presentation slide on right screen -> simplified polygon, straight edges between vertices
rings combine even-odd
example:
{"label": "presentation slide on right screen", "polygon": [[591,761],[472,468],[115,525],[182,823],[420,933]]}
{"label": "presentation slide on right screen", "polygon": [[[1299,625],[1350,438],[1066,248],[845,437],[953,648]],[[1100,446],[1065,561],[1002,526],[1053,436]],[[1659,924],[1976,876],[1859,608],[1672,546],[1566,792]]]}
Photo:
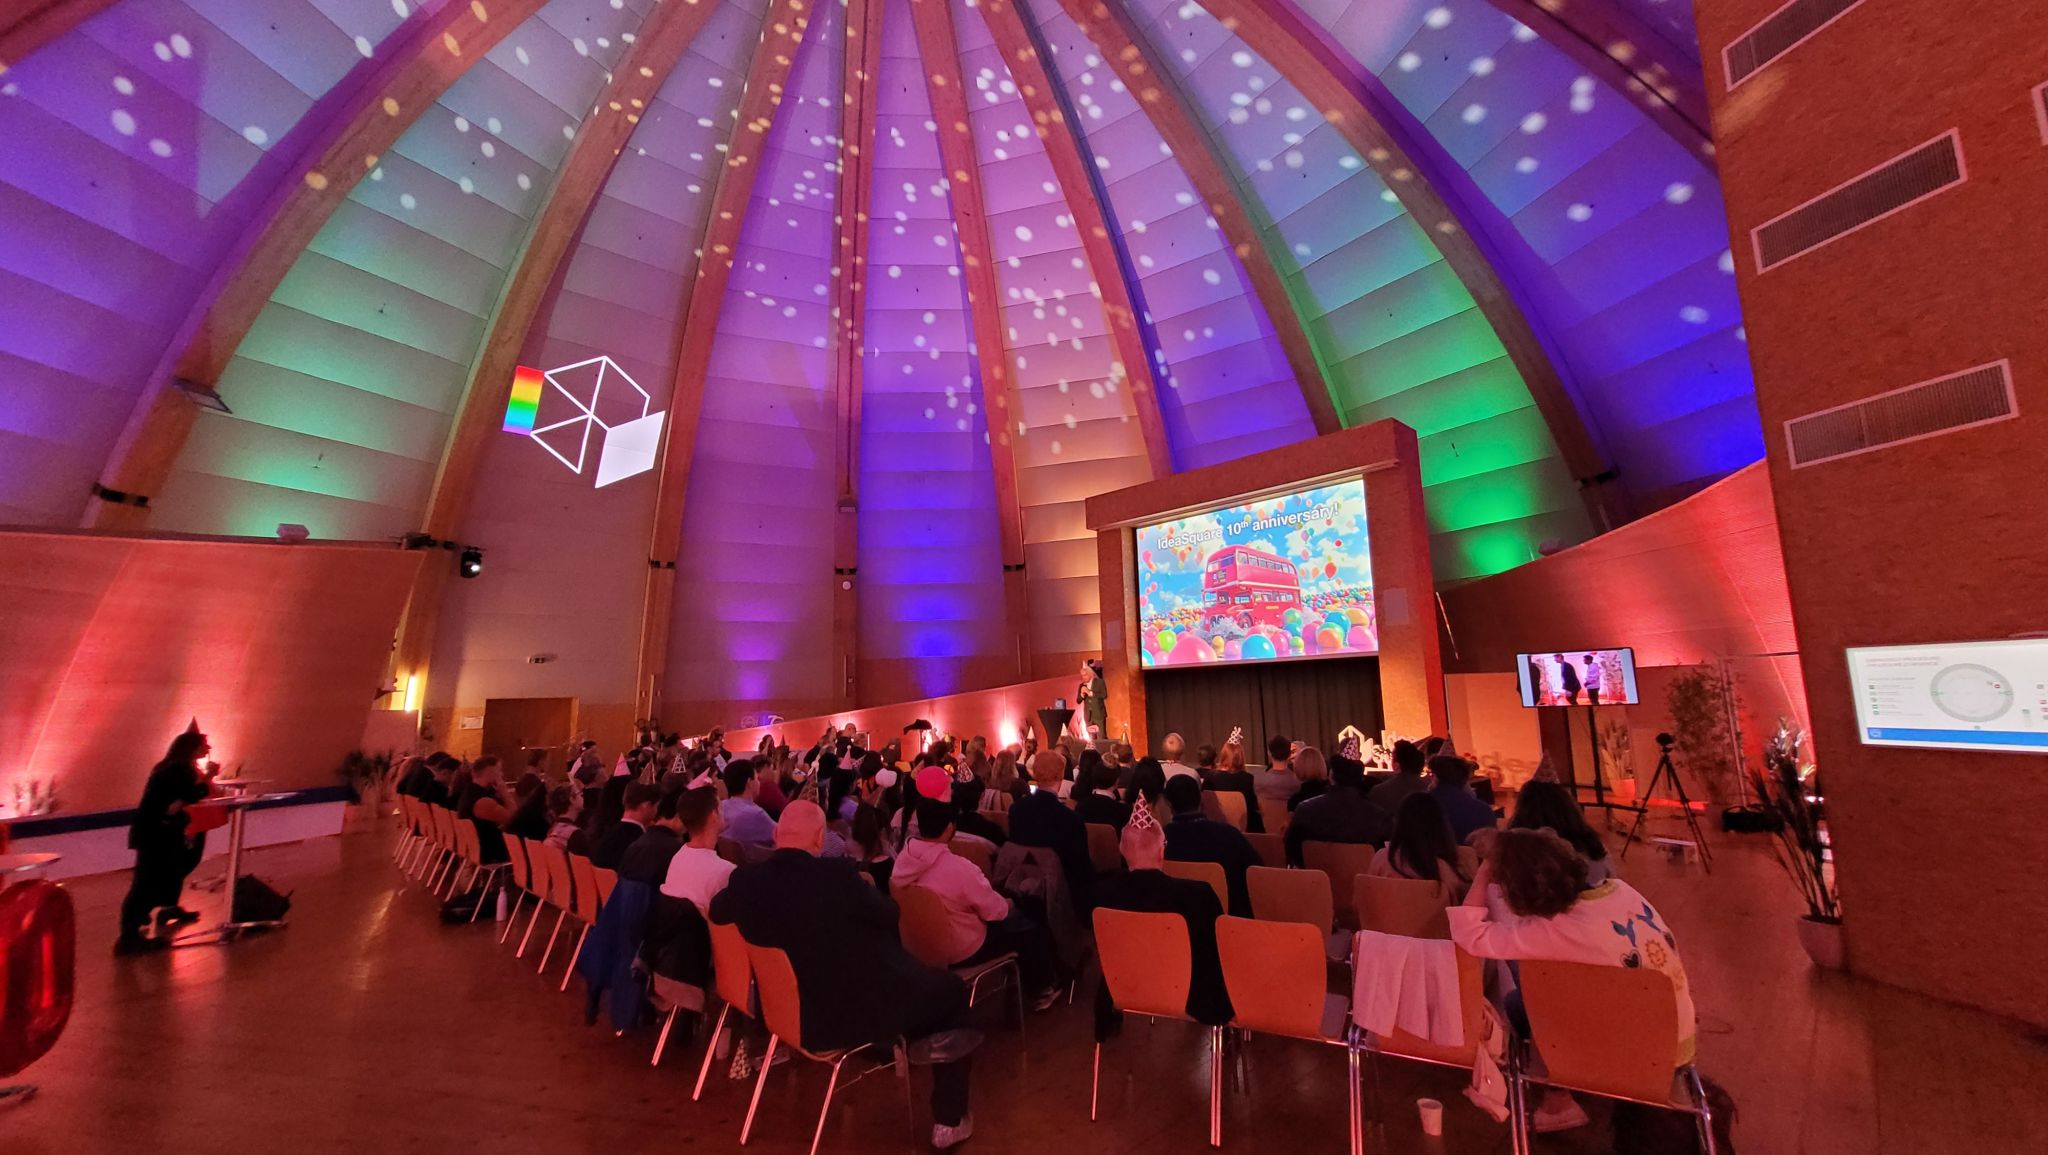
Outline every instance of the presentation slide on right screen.
{"label": "presentation slide on right screen", "polygon": [[2048,639],[1849,648],[1847,658],[1862,743],[1907,747],[1972,749],[2040,753],[2048,750]]}

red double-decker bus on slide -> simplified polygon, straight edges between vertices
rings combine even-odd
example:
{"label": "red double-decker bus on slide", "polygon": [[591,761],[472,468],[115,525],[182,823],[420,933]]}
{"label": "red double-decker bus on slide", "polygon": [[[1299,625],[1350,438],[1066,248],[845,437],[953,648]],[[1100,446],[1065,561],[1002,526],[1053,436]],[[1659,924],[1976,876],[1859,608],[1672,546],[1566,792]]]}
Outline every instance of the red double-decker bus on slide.
{"label": "red double-decker bus on slide", "polygon": [[1206,561],[1203,580],[1205,619],[1212,623],[1225,620],[1235,623],[1240,629],[1249,630],[1255,625],[1285,626],[1285,613],[1302,608],[1297,566],[1281,557],[1245,546],[1229,546],[1215,552]]}

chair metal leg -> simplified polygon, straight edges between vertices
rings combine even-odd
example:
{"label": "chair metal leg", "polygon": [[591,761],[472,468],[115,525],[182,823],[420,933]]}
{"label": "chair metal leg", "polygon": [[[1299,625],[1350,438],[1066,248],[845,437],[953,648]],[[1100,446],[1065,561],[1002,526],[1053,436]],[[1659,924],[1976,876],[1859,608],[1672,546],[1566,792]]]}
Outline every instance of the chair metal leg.
{"label": "chair metal leg", "polygon": [[664,1020],[662,1029],[657,1040],[657,1044],[649,1065],[658,1067],[672,1028],[681,1008],[679,1004],[672,1005]]}
{"label": "chair metal leg", "polygon": [[1210,1073],[1210,1146],[1221,1147],[1222,1134],[1223,1033],[1223,1028],[1211,1027],[1210,1034],[1211,1068]]}
{"label": "chair metal leg", "polygon": [[584,947],[591,929],[587,922],[578,936],[577,943],[567,967],[563,975],[558,991],[566,991],[575,970],[581,951]]}
{"label": "chair metal leg", "polygon": [[1024,989],[1022,983],[1020,964],[1011,964],[1011,984],[1015,992],[1018,1027],[1018,1042],[1020,1050],[1025,1049],[1026,1041],[1028,1008]]}
{"label": "chair metal leg", "polygon": [[525,892],[519,892],[514,894],[514,900],[506,925],[497,941],[500,946],[509,940],[509,936],[516,925],[516,920],[522,906],[528,896]]}
{"label": "chair metal leg", "polygon": [[426,885],[431,893],[437,893],[442,870],[446,868],[447,856],[445,851],[441,851],[431,857],[433,865],[426,877]]}
{"label": "chair metal leg", "polygon": [[564,909],[558,913],[558,918],[552,929],[538,969],[538,973],[544,974],[551,957],[552,950],[562,925],[567,916],[568,910]]}
{"label": "chair metal leg", "polygon": [[1696,1107],[1696,1122],[1704,1155],[1718,1155],[1717,1141],[1714,1133],[1712,1109],[1696,1067],[1687,1067],[1688,1081]]}
{"label": "chair metal leg", "polygon": [[722,1008],[707,1045],[704,1059],[691,1097],[693,1101],[699,1101],[709,1071],[716,1055],[719,1038],[725,1027],[728,1016],[732,1008],[730,1004],[726,1004]]}
{"label": "chair metal leg", "polygon": [[1530,1088],[1524,1072],[1517,1043],[1509,1041],[1509,1069],[1507,1074],[1509,1094],[1511,1146],[1514,1155],[1530,1155],[1530,1126],[1528,1098]]}
{"label": "chair metal leg", "polygon": [[1099,1090],[1101,1044],[1098,1040],[1094,1049],[1093,1072],[1091,1085],[1090,1118],[1091,1123],[1097,1121],[1097,1110]]}
{"label": "chair metal leg", "polygon": [[740,1140],[742,1147],[747,1142],[766,1080],[773,1065],[773,1059],[779,1044],[779,1038],[771,1033],[766,1052],[763,1057],[748,1112],[744,1120]]}
{"label": "chair metal leg", "polygon": [[[469,922],[473,924],[477,919],[484,904],[490,897],[491,889],[497,881],[498,869],[494,868],[487,870],[480,867],[477,874],[485,877],[484,890],[478,901],[473,907]],[[473,875],[473,884],[476,879]]]}
{"label": "chair metal leg", "polygon": [[523,958],[535,926],[545,907],[547,901],[538,892],[534,896],[535,904],[531,913],[528,926],[515,953],[515,958]]}
{"label": "chair metal leg", "polygon": [[1347,1043],[1347,1073],[1349,1108],[1349,1155],[1364,1155],[1363,1138],[1361,1072],[1361,1050],[1354,1030],[1352,1036]]}
{"label": "chair metal leg", "polygon": [[822,1139],[822,1134],[836,1088],[837,1080],[845,1060],[844,1056],[832,1064],[827,1089],[814,1133],[814,1138],[810,1150],[810,1155],[816,1155]]}

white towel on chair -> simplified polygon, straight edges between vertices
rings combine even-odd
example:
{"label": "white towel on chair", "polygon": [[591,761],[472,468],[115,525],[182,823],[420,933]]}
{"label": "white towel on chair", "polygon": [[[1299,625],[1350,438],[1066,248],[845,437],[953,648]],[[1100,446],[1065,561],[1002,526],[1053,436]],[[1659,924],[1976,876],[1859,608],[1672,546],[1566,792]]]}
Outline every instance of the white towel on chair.
{"label": "white towel on chair", "polygon": [[1421,939],[1363,930],[1356,935],[1354,973],[1353,1020],[1376,1035],[1388,1035],[1397,1029],[1444,1046],[1464,1046],[1462,1011],[1454,943],[1446,939]]}

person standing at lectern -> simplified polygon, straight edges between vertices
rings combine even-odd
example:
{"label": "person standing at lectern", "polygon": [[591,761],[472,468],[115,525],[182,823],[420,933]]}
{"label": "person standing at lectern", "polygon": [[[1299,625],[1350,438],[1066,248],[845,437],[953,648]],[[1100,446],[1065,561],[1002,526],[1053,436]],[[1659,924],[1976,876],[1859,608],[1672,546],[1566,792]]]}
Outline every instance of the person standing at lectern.
{"label": "person standing at lectern", "polygon": [[145,938],[143,934],[161,907],[168,925],[195,921],[198,915],[178,905],[184,881],[203,855],[203,835],[188,838],[189,806],[207,797],[218,764],[202,762],[211,751],[210,743],[194,722],[173,740],[163,758],[151,771],[131,823],[128,843],[136,853],[131,886],[121,906],[119,935],[114,950],[120,956],[170,945],[167,940]]}
{"label": "person standing at lectern", "polygon": [[1107,691],[1106,682],[1098,665],[1094,661],[1084,660],[1081,669],[1081,677],[1078,694],[1081,703],[1087,738],[1092,741],[1106,736],[1107,726]]}

